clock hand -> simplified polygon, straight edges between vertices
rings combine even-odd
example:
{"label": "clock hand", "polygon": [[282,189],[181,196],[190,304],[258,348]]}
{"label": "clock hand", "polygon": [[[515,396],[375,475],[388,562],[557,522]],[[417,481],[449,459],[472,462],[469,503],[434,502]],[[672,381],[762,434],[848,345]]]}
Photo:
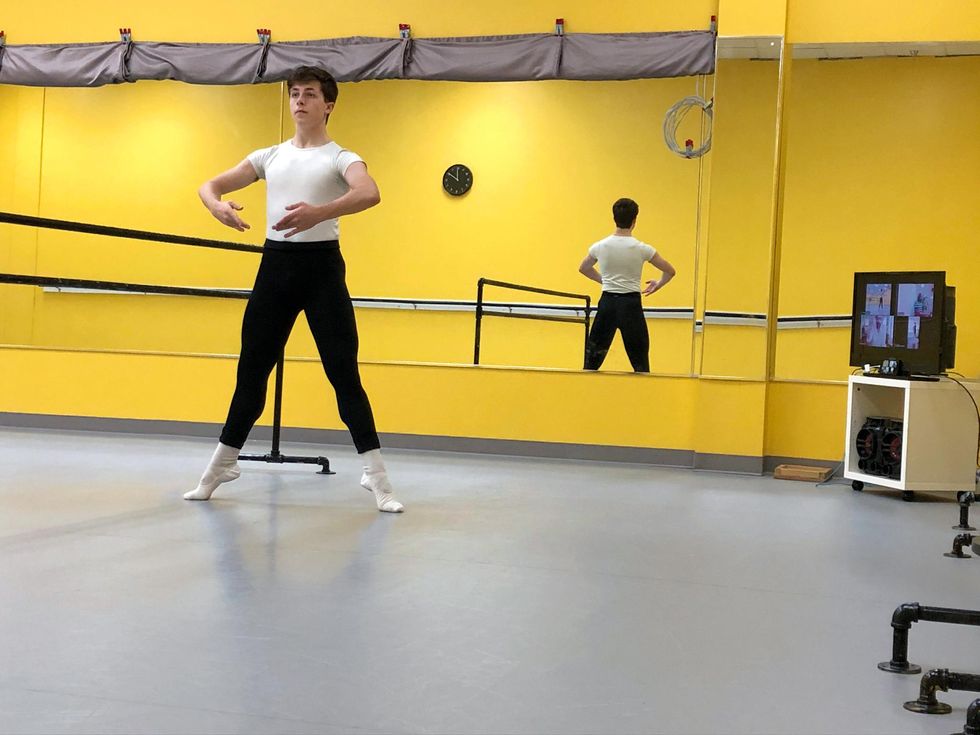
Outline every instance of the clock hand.
{"label": "clock hand", "polygon": [[454,174],[451,170],[446,172],[448,173],[447,174],[453,177],[454,180],[459,181],[458,175]]}

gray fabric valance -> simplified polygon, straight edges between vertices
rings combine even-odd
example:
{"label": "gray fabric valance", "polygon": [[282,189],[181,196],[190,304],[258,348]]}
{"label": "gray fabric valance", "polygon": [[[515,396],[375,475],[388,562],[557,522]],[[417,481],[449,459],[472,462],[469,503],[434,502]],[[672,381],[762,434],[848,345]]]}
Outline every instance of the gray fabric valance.
{"label": "gray fabric valance", "polygon": [[293,68],[304,65],[325,68],[340,82],[357,81],[375,79],[397,79],[403,76],[406,42],[400,39],[357,37],[299,42],[270,43],[265,69],[261,81],[272,82],[285,80]]}
{"label": "gray fabric valance", "polygon": [[468,81],[519,81],[553,79],[559,78],[559,66],[563,36],[543,35],[525,35],[420,39],[412,41],[403,78],[430,80]]}
{"label": "gray fabric valance", "polygon": [[129,48],[126,44],[117,42],[100,44],[9,46],[0,49],[0,83],[34,86],[69,87],[94,87],[126,81],[125,58]]}
{"label": "gray fabric valance", "polygon": [[[574,34],[563,37],[560,79],[594,80],[659,78],[711,73],[714,69],[714,34],[702,32],[676,32],[672,33],[591,34]],[[684,73],[674,73],[683,68]]]}
{"label": "gray fabric valance", "polygon": [[[261,81],[257,76],[265,49],[259,45],[228,44],[132,43],[126,70],[126,81],[149,80],[176,80],[194,84],[217,84],[228,85],[249,84]],[[4,71],[0,68],[0,82]]]}
{"label": "gray fabric valance", "polygon": [[263,44],[114,43],[63,45],[9,45],[0,48],[0,84],[55,87],[93,87],[130,81],[171,79],[194,84],[232,85],[282,81],[295,66],[307,65],[325,68],[342,82],[376,79],[404,79],[470,81],[516,81],[562,79],[595,81],[690,76],[714,72],[716,36],[708,31],[607,34],[530,34],[452,38],[402,39],[361,37]]}

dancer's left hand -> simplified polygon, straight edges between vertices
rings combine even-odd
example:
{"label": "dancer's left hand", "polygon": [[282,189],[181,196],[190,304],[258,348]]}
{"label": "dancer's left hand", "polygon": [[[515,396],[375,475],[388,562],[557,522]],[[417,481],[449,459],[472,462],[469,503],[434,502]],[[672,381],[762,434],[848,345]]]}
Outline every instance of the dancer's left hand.
{"label": "dancer's left hand", "polygon": [[310,229],[320,223],[323,219],[320,214],[320,208],[303,202],[299,202],[286,206],[288,214],[277,222],[272,229],[276,231],[288,230],[283,237],[288,238],[296,234]]}

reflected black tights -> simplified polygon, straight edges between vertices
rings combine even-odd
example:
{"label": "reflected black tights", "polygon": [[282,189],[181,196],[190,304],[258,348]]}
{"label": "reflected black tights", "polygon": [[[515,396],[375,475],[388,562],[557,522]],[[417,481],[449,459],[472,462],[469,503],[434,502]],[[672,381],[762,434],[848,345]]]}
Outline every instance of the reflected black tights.
{"label": "reflected black tights", "polygon": [[598,370],[605,358],[611,345],[617,329],[621,332],[627,355],[635,372],[649,372],[649,335],[644,315],[640,293],[622,293],[602,292],[590,333],[586,350],[585,369]]}

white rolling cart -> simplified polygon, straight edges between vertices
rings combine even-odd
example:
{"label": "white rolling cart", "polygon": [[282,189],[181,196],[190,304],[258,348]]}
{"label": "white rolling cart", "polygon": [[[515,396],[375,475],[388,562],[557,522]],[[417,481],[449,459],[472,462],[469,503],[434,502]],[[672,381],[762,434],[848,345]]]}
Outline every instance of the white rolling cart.
{"label": "white rolling cart", "polygon": [[[941,377],[937,380],[916,380],[853,374],[848,381],[848,397],[844,477],[851,480],[853,489],[861,491],[866,483],[902,491],[904,499],[910,500],[915,491],[944,492],[974,492],[976,485],[978,426],[977,411],[963,387],[950,379]],[[859,467],[859,458],[856,446],[857,435],[868,419],[878,417],[902,421],[902,431],[900,471],[897,478],[870,474]],[[976,383],[966,385],[972,394],[980,393],[980,387]]]}

